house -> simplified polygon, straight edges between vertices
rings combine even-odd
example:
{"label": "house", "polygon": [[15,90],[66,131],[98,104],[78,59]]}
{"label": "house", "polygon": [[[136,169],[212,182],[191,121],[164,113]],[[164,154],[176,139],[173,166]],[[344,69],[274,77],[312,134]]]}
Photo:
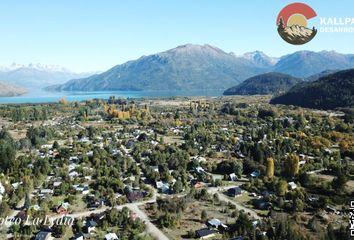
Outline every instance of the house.
{"label": "house", "polygon": [[95,221],[91,220],[87,221],[86,222],[85,227],[85,231],[86,233],[90,233],[95,230],[95,229],[97,225],[97,223]]}
{"label": "house", "polygon": [[228,189],[227,194],[232,197],[234,197],[238,196],[242,194],[242,190],[241,188],[237,186],[238,187],[235,187]]}
{"label": "house", "polygon": [[213,218],[215,219],[212,219],[207,222],[207,226],[210,228],[221,230],[226,230],[228,229],[227,225],[223,224],[219,219]]}
{"label": "house", "polygon": [[21,182],[16,182],[12,184],[11,184],[14,189],[16,189],[23,183]]}
{"label": "house", "polygon": [[78,172],[74,171],[73,171],[69,173],[69,177],[74,178],[79,176]]}
{"label": "house", "polygon": [[196,167],[195,169],[196,173],[201,174],[207,173],[205,171],[202,167]]}
{"label": "house", "polygon": [[195,156],[190,158],[192,159],[190,160],[195,160],[200,163],[201,162],[206,162],[206,158],[199,156]]}
{"label": "house", "polygon": [[53,194],[55,192],[51,189],[41,189],[40,192],[41,194],[45,195],[49,194]]}
{"label": "house", "polygon": [[291,190],[293,190],[297,188],[297,184],[294,182],[289,182],[288,185]]}
{"label": "house", "polygon": [[45,231],[41,231],[37,233],[34,239],[35,240],[49,240],[54,239],[51,234],[51,232]]}
{"label": "house", "polygon": [[115,233],[109,233],[105,235],[105,240],[118,240],[119,239]]}
{"label": "house", "polygon": [[156,188],[162,192],[163,193],[169,193],[170,187],[168,183],[160,181],[157,181],[156,184]]}
{"label": "house", "polygon": [[63,183],[60,181],[55,181],[57,182],[53,182],[53,187],[58,187]]}
{"label": "house", "polygon": [[260,173],[258,170],[253,171],[250,175],[251,177],[255,178],[259,177]]}
{"label": "house", "polygon": [[27,219],[27,215],[25,211],[19,211],[15,217],[17,219],[22,219],[20,220],[25,221]]}
{"label": "house", "polygon": [[236,174],[235,173],[231,173],[229,176],[229,180],[232,181],[236,181],[238,178]]}
{"label": "house", "polygon": [[195,189],[199,189],[203,187],[201,186],[203,186],[201,182],[197,181],[194,181],[193,186]]}
{"label": "house", "polygon": [[255,207],[256,208],[262,210],[266,210],[270,209],[272,205],[270,205],[272,204],[268,202],[263,199],[254,199],[252,202]]}
{"label": "house", "polygon": [[144,198],[144,194],[142,192],[138,191],[131,191],[126,194],[127,198],[129,201],[130,202],[138,201],[139,200],[143,198]]}
{"label": "house", "polygon": [[65,203],[63,203],[56,208],[56,212],[59,214],[67,214],[68,212],[69,207],[69,203],[63,202]]}
{"label": "house", "polygon": [[218,231],[207,229],[209,228],[204,228],[196,231],[196,236],[200,239],[207,239],[215,236],[217,232]]}
{"label": "house", "polygon": [[159,167],[157,166],[153,166],[150,168],[152,168],[154,172],[159,172]]}
{"label": "house", "polygon": [[261,194],[263,198],[268,199],[269,199],[269,198],[271,194],[267,191],[263,191]]}

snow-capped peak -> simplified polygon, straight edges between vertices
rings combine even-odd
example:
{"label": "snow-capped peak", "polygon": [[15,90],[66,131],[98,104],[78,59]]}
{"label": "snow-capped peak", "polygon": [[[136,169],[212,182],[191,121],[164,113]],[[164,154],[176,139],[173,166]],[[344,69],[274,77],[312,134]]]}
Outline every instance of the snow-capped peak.
{"label": "snow-capped peak", "polygon": [[24,64],[12,63],[12,64],[5,66],[0,66],[0,71],[5,71],[5,72],[9,71],[13,71],[19,69],[25,68],[39,70],[39,71],[54,72],[71,72],[71,71],[59,65],[55,65],[36,63],[30,63],[26,65]]}

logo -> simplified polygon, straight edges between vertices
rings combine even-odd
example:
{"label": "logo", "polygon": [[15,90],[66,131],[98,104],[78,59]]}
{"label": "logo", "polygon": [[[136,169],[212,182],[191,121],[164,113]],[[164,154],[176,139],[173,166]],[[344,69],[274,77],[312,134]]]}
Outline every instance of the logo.
{"label": "logo", "polygon": [[312,8],[307,5],[303,3],[292,3],[283,8],[278,15],[276,23],[278,28],[278,32],[282,39],[291,44],[296,45],[301,45],[307,43],[313,39],[317,33],[316,27],[308,28],[308,20],[313,18],[317,16],[316,12]]}

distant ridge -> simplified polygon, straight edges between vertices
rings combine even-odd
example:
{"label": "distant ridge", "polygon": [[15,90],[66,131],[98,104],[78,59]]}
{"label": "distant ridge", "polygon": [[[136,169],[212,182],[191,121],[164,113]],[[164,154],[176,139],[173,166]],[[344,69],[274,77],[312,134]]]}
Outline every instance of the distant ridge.
{"label": "distant ridge", "polygon": [[266,95],[271,94],[271,95],[283,93],[298,83],[302,81],[298,78],[295,78],[289,75],[275,72],[270,72],[272,73],[267,73],[255,76],[248,79],[236,86],[228,89],[224,93],[224,95]]}
{"label": "distant ridge", "polygon": [[59,65],[33,64],[32,63],[27,65],[14,63],[7,66],[0,66],[0,82],[5,82],[9,83],[23,87],[27,89],[37,89],[41,88],[55,84],[60,84],[74,78],[79,78],[86,77],[92,75],[92,73],[76,73],[69,70]]}
{"label": "distant ridge", "polygon": [[18,86],[17,86],[10,84],[4,83],[0,83],[0,97],[10,97],[22,95],[28,92],[27,91],[27,90]]}
{"label": "distant ridge", "polygon": [[270,103],[273,104],[277,104],[292,105],[310,108],[321,109],[325,110],[330,109],[350,107],[354,107],[354,68],[353,69],[341,71],[322,77],[316,81],[303,83],[297,85],[292,88],[286,93],[280,96],[273,98]]}

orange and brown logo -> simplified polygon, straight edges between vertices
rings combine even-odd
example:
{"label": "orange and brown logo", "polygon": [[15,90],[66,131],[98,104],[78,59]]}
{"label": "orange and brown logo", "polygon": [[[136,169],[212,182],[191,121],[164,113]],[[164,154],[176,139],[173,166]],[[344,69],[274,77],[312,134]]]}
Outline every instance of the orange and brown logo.
{"label": "orange and brown logo", "polygon": [[278,15],[276,23],[278,28],[278,32],[282,39],[291,44],[296,45],[301,45],[306,43],[310,41],[314,38],[317,33],[316,27],[308,28],[308,20],[313,18],[317,16],[316,12],[312,8],[307,5],[303,3],[292,3],[283,8]]}

